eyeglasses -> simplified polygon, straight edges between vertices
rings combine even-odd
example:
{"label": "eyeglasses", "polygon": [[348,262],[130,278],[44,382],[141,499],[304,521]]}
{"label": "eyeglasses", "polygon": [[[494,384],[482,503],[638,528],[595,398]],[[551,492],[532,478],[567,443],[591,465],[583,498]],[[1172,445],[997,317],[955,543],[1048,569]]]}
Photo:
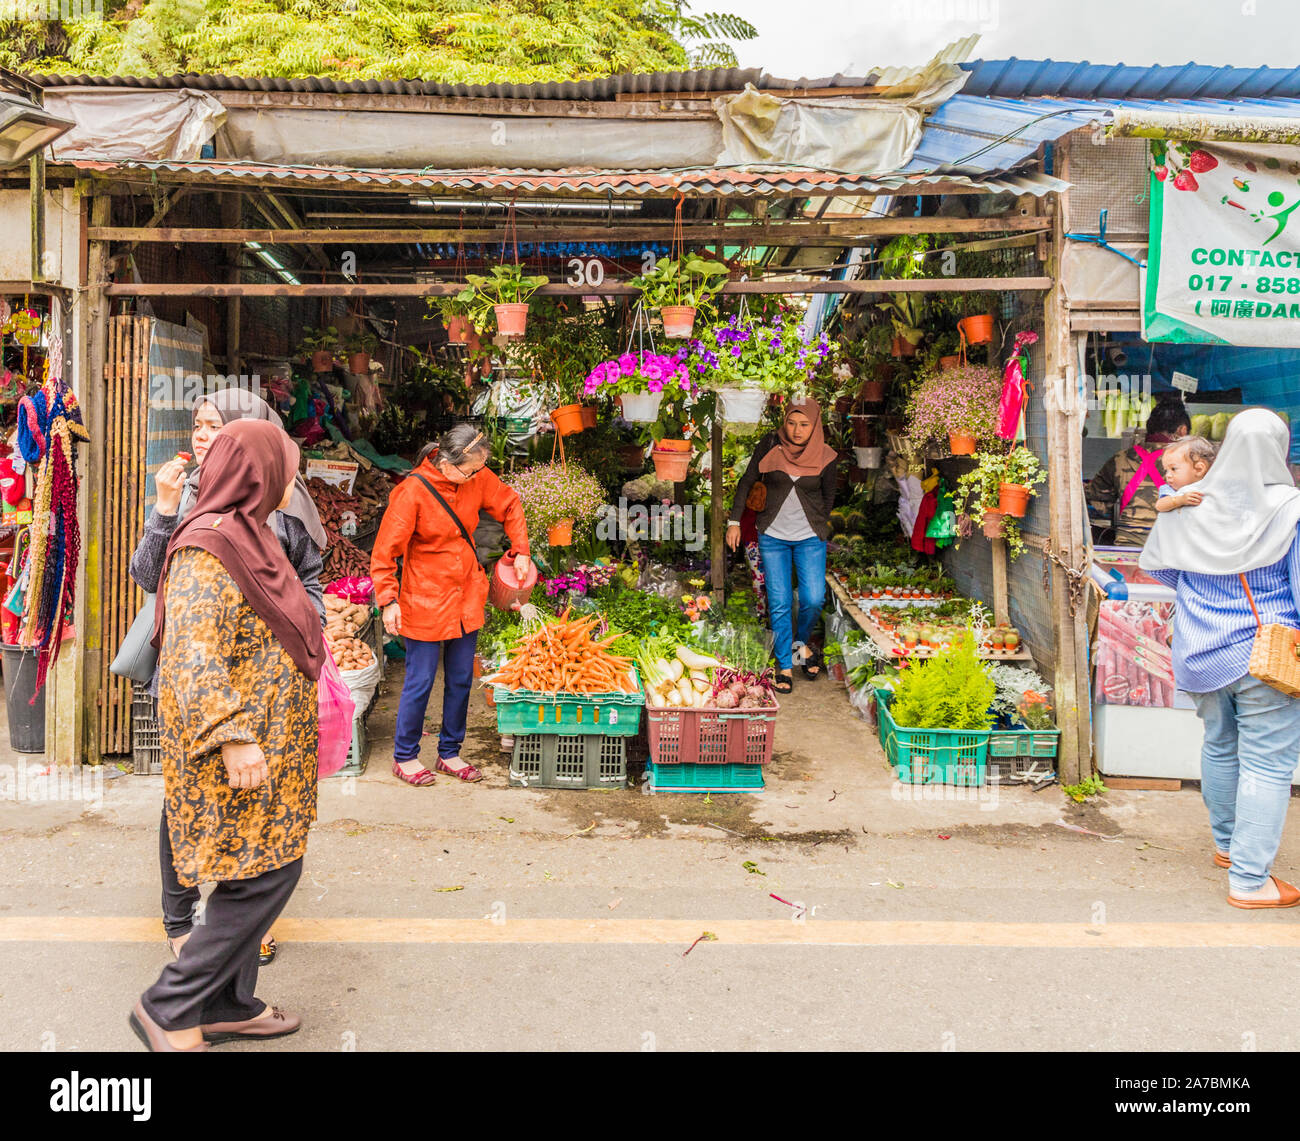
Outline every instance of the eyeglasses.
{"label": "eyeglasses", "polygon": [[451,465],[463,476],[468,479],[482,470],[487,465],[481,464],[476,468],[471,471],[466,472],[462,466],[458,464]]}

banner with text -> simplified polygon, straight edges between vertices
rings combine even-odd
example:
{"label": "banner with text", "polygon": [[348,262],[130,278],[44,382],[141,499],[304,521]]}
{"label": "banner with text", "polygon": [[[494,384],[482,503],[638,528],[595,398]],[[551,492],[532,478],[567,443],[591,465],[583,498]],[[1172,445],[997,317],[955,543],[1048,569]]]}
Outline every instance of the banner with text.
{"label": "banner with text", "polygon": [[1300,348],[1300,217],[1291,219],[1300,203],[1300,147],[1153,140],[1151,145],[1150,242],[1144,288],[1143,337],[1149,341]]}

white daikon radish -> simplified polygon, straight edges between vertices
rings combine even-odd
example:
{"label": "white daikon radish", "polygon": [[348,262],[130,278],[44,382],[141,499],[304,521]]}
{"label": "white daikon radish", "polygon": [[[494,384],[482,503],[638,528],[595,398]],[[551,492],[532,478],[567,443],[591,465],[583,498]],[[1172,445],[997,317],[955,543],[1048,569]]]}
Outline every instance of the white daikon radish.
{"label": "white daikon radish", "polygon": [[680,692],[675,688],[668,693],[666,700],[669,706],[682,706],[682,698]]}
{"label": "white daikon radish", "polygon": [[653,663],[657,676],[662,679],[666,679],[672,676],[673,671],[670,663],[667,659],[659,658]]}
{"label": "white daikon radish", "polygon": [[711,688],[710,684],[706,679],[693,677],[691,683],[694,690],[698,693],[703,693],[707,691]]}
{"label": "white daikon radish", "polygon": [[678,683],[677,688],[683,704],[690,706],[693,702],[695,692],[687,679],[683,678]]}
{"label": "white daikon radish", "polygon": [[685,672],[685,665],[678,659],[674,659],[670,664],[670,674],[676,681],[680,681]]}
{"label": "white daikon radish", "polygon": [[652,689],[647,691],[647,700],[652,708],[664,708],[667,704],[665,697],[655,690]]}
{"label": "white daikon radish", "polygon": [[702,670],[692,669],[689,672],[689,676],[693,682],[698,680],[708,682],[708,676],[706,672]]}
{"label": "white daikon radish", "polygon": [[691,669],[707,669],[724,665],[718,660],[698,653],[683,645],[679,645],[676,652],[676,656],[687,667]]}

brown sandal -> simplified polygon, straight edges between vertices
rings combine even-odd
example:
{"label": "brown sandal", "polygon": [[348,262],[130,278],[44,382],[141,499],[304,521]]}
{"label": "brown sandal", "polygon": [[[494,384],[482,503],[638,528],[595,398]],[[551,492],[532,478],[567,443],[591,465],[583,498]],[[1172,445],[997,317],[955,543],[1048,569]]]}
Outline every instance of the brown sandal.
{"label": "brown sandal", "polygon": [[1279,879],[1275,876],[1269,876],[1279,890],[1279,899],[1273,900],[1239,899],[1229,894],[1227,900],[1230,905],[1243,909],[1273,909],[1293,907],[1300,903],[1300,890],[1293,885]]}

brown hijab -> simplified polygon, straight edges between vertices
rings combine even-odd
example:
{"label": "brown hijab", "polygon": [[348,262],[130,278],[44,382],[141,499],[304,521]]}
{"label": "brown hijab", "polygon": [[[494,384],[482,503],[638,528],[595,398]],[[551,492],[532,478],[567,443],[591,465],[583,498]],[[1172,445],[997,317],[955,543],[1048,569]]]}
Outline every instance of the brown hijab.
{"label": "brown hijab", "polygon": [[169,542],[157,593],[153,645],[161,646],[166,617],[165,588],[169,564],[175,551],[191,546],[206,550],[220,560],[256,613],[263,619],[302,673],[315,682],[322,669],[324,651],[317,614],[268,522],[298,466],[298,447],[282,429],[267,421],[240,419],[229,424],[215,437],[204,463],[195,505],[178,526]]}
{"label": "brown hijab", "polygon": [[786,409],[785,417],[799,411],[811,420],[813,427],[810,437],[803,445],[795,445],[787,433],[784,419],[777,433],[777,443],[759,462],[759,471],[764,473],[779,470],[787,474],[793,480],[806,476],[821,476],[827,466],[839,458],[837,451],[825,443],[820,404],[809,398],[797,403],[792,401]]}
{"label": "brown hijab", "polygon": [[[265,420],[283,429],[283,422],[274,408],[254,392],[235,386],[207,394],[200,403],[209,403],[217,412],[225,426],[239,419]],[[304,526],[317,548],[323,552],[328,544],[328,538],[315,505],[303,477],[299,474],[296,478],[293,498],[283,513],[297,518]],[[186,484],[192,497],[196,498],[201,465],[189,475]]]}

